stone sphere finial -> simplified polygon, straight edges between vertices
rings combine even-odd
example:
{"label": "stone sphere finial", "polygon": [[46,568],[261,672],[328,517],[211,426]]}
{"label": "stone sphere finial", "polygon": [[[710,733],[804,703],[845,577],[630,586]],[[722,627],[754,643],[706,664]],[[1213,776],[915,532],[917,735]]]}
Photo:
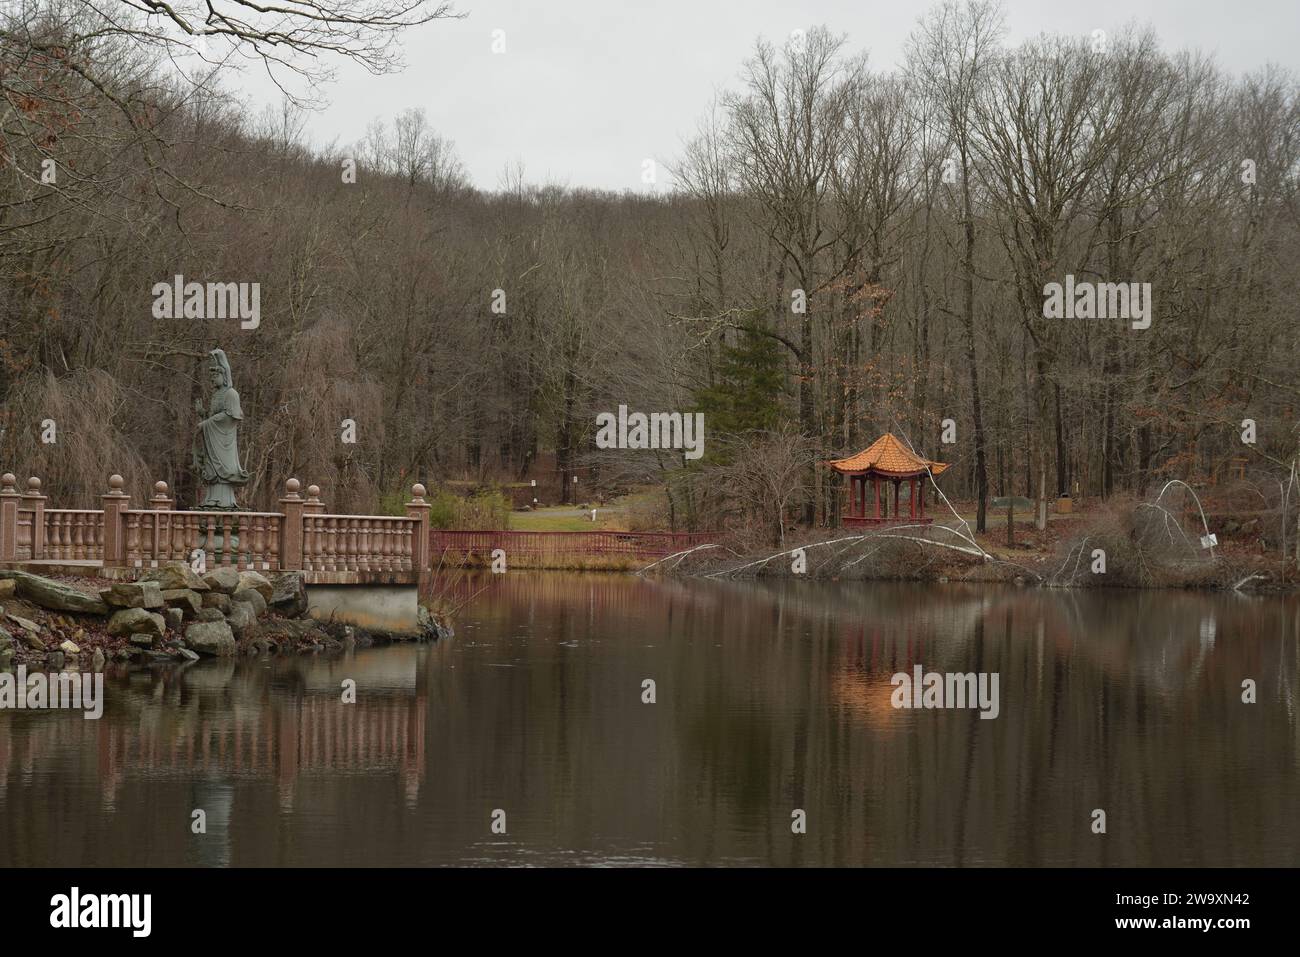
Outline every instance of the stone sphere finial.
{"label": "stone sphere finial", "polygon": [[165,497],[168,491],[168,484],[164,481],[156,481],[154,485],[154,490],[157,496]]}
{"label": "stone sphere finial", "polygon": [[35,494],[39,493],[42,484],[40,478],[33,476],[27,480],[28,493]]}
{"label": "stone sphere finial", "polygon": [[112,474],[109,479],[109,483],[110,491],[114,493],[121,493],[125,484],[123,477],[118,474]]}
{"label": "stone sphere finial", "polygon": [[427,491],[426,487],[421,483],[415,483],[412,488],[412,493],[415,500],[422,501]]}
{"label": "stone sphere finial", "polygon": [[309,499],[314,501],[319,497],[321,490],[318,485],[313,484],[308,487],[307,491]]}
{"label": "stone sphere finial", "polygon": [[302,486],[298,479],[291,477],[286,481],[285,486],[287,494],[291,496],[296,496],[299,492]]}
{"label": "stone sphere finial", "polygon": [[0,478],[0,490],[7,492],[11,492],[15,491],[16,477],[13,473],[4,473]]}

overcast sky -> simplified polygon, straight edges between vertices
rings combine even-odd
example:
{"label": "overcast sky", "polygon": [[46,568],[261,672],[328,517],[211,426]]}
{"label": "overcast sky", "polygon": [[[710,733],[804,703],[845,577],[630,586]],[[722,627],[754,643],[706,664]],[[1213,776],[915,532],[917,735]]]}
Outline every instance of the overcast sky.
{"label": "overcast sky", "polygon": [[[905,37],[930,2],[859,0],[807,0],[797,3],[768,0],[546,0],[457,0],[457,9],[470,15],[462,21],[437,21],[407,32],[403,42],[407,65],[402,73],[377,78],[351,66],[340,68],[337,81],[326,90],[330,106],[309,116],[308,133],[315,143],[356,141],[374,116],[388,118],[409,107],[424,107],[437,131],[452,139],[476,186],[495,190],[507,162],[522,161],[527,181],[614,189],[640,189],[643,159],[674,159],[716,91],[735,88],[740,67],[759,35],[781,42],[795,29],[821,23],[848,36],[851,50],[868,49],[874,70],[899,64]],[[1045,32],[1086,35],[1099,28],[1112,31],[1128,22],[1151,23],[1168,50],[1189,47],[1213,52],[1224,69],[1241,73],[1271,62],[1299,71],[1300,3],[1295,0],[1010,0],[1005,4],[1011,43]],[[273,88],[250,75],[241,84],[256,107],[272,99]],[[493,31],[504,30],[506,53],[492,53]],[[668,186],[671,178],[661,169],[660,182]]]}

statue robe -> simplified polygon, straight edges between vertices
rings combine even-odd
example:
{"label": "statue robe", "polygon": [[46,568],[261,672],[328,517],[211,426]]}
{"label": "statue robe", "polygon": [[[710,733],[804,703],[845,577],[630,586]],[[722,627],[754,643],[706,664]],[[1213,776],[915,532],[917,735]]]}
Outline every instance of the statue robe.
{"label": "statue robe", "polygon": [[215,391],[210,401],[210,417],[202,423],[195,441],[195,453],[202,480],[207,485],[241,485],[248,483],[249,475],[240,466],[237,443],[237,423],[243,419],[238,393],[232,388],[224,387]]}

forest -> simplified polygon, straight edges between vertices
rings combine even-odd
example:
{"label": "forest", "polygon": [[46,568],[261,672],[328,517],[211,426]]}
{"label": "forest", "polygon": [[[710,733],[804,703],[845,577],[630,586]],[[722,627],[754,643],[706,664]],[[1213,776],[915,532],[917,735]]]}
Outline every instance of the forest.
{"label": "forest", "polygon": [[[351,142],[312,146],[306,135],[310,105],[295,98],[253,110],[224,82],[219,41],[238,49],[241,30],[216,36],[198,70],[175,68],[184,33],[164,33],[149,3],[18,0],[0,5],[0,455],[5,471],[39,476],[62,507],[92,506],[115,471],[137,502],[162,478],[183,502],[196,494],[188,462],[208,350],[226,350],[242,400],[249,506],[270,507],[290,475],[321,486],[333,511],[368,512],[400,499],[414,482],[486,485],[536,477],[555,502],[646,486],[662,489],[662,527],[711,529],[769,523],[836,524],[842,481],[820,463],[858,451],[888,430],[931,459],[953,463],[940,484],[951,499],[977,503],[980,531],[989,497],[1020,494],[1044,504],[1058,496],[1145,496],[1175,477],[1198,486],[1244,475],[1271,509],[1295,504],[1300,439],[1297,417],[1300,108],[1295,75],[1270,64],[1233,76],[1197,50],[1171,50],[1147,27],[1008,43],[1001,8],[988,0],[937,5],[917,20],[902,63],[882,67],[833,25],[755,41],[728,91],[701,100],[657,187],[617,194],[534,181],[515,163],[492,185],[471,182],[451,138],[420,108],[379,116]],[[596,447],[597,418],[620,409],[704,415],[704,454]],[[260,320],[156,318],[153,288],[174,279],[259,285]],[[1149,291],[1150,324],[1043,309],[1050,285],[1131,283]],[[344,53],[383,57],[373,42]]]}

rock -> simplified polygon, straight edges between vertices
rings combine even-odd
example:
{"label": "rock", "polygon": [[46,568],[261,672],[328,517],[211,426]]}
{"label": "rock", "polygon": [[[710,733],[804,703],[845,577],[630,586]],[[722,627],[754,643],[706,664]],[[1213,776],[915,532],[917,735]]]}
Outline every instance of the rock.
{"label": "rock", "polygon": [[307,613],[307,595],[302,573],[297,571],[290,571],[279,574],[273,583],[273,591],[267,603],[275,613],[287,618],[299,618]]}
{"label": "rock", "polygon": [[270,602],[274,593],[274,588],[271,582],[258,572],[249,570],[239,574],[239,583],[236,589],[236,593],[245,589],[251,589],[257,591],[266,602]]}
{"label": "rock", "polygon": [[164,597],[158,583],[153,581],[142,581],[140,582],[116,582],[110,588],[102,590],[99,595],[108,606],[119,608],[142,608],[153,609],[163,607]]}
{"label": "rock", "polygon": [[254,589],[240,587],[231,597],[232,603],[243,603],[250,604],[253,608],[255,617],[259,617],[267,612],[267,603],[260,591]]}
{"label": "rock", "polygon": [[131,656],[131,650],[124,648],[115,650],[112,654],[112,659],[120,661],[127,661]]}
{"label": "rock", "polygon": [[187,589],[198,592],[206,592],[209,587],[199,575],[187,563],[175,561],[148,572],[141,577],[140,581],[156,581],[162,591]]}
{"label": "rock", "polygon": [[183,659],[191,661],[197,661],[201,657],[195,652],[186,647],[181,647],[176,649],[176,654]]}
{"label": "rock", "polygon": [[55,651],[50,653],[46,656],[45,665],[51,670],[60,670],[64,667],[65,661],[65,654],[61,651]]}
{"label": "rock", "polygon": [[109,634],[115,636],[130,635],[134,633],[142,633],[160,637],[165,633],[166,623],[161,615],[139,608],[127,608],[115,612],[110,619],[107,628]]}
{"label": "rock", "polygon": [[295,639],[305,638],[319,631],[318,625],[314,621],[307,619],[285,619],[273,618],[262,623],[264,633],[286,636]]}
{"label": "rock", "polygon": [[34,574],[13,570],[0,571],[0,579],[9,579],[15,583],[15,592],[18,597],[44,608],[55,611],[107,615],[110,609],[98,596],[90,595],[75,588]]}
{"label": "rock", "polygon": [[203,607],[196,616],[196,620],[200,622],[223,622],[226,618],[219,608]]}
{"label": "rock", "polygon": [[37,651],[45,651],[45,644],[37,632],[26,629],[22,629],[17,637],[30,649]]}
{"label": "rock", "polygon": [[16,588],[16,583],[10,579],[0,580],[0,599],[11,598],[15,596]]}
{"label": "rock", "polygon": [[206,593],[202,593],[189,589],[170,589],[160,593],[167,608],[180,610],[185,618],[193,618],[203,606]]}
{"label": "rock", "polygon": [[131,645],[143,648],[150,648],[154,645],[156,636],[146,633],[134,633],[129,636],[128,640]]}
{"label": "rock", "polygon": [[185,633],[186,644],[190,649],[203,655],[223,657],[234,656],[236,649],[235,640],[230,628],[225,622],[197,622],[189,625]]}
{"label": "rock", "polygon": [[1,626],[0,627],[0,650],[3,650],[11,648],[13,644],[13,638],[9,631]]}
{"label": "rock", "polygon": [[231,630],[237,639],[241,640],[253,637],[260,632],[256,614],[252,603],[247,601],[232,602],[232,609],[227,617],[227,621]]}
{"label": "rock", "polygon": [[92,656],[91,662],[92,670],[96,672],[103,670],[106,661],[104,653],[102,649],[96,648]]}
{"label": "rock", "polygon": [[69,656],[77,656],[80,652],[79,646],[70,640],[64,640],[59,646],[60,650]]}
{"label": "rock", "polygon": [[178,608],[166,608],[163,612],[164,619],[169,630],[176,631],[180,631],[183,626],[184,616],[182,609]]}
{"label": "rock", "polygon": [[12,614],[8,614],[7,617],[21,628],[38,635],[41,629],[38,624],[28,619]]}
{"label": "rock", "polygon": [[240,585],[240,573],[234,568],[227,566],[222,566],[209,571],[202,579],[208,585],[210,589],[228,594],[233,593]]}
{"label": "rock", "polygon": [[433,614],[424,606],[420,605],[417,612],[417,624],[421,637],[430,640],[438,640],[449,639],[455,635],[449,623],[444,622],[437,616]]}
{"label": "rock", "polygon": [[202,599],[202,606],[205,608],[217,608],[223,615],[229,612],[231,604],[231,597],[221,592],[210,591],[203,594]]}

